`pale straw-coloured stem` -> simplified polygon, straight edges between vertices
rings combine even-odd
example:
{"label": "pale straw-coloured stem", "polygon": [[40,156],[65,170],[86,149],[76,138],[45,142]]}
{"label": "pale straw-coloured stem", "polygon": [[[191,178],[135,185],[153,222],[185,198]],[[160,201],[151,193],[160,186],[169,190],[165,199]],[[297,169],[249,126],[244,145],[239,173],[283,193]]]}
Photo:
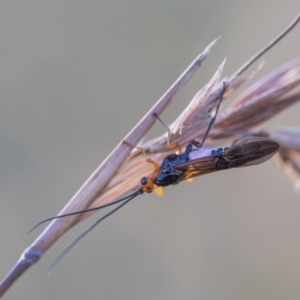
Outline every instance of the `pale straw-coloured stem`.
{"label": "pale straw-coloured stem", "polygon": [[232,75],[232,77],[236,77],[240,75],[247,69],[259,58],[264,54],[270,49],[283,38],[297,25],[300,20],[300,13],[299,13],[284,30],[272,40],[262,49],[257,53],[254,55],[243,65]]}
{"label": "pale straw-coloured stem", "polygon": [[[85,209],[98,198],[102,190],[111,179],[126,159],[132,150],[132,147],[121,141],[111,153],[104,161],[94,172],[61,211],[60,214]],[[39,260],[45,252],[58,238],[78,221],[78,216],[74,216],[68,218],[58,219],[52,222],[26,250],[22,254],[20,258],[16,264],[3,280],[0,284],[0,297],[4,294],[7,289],[31,266]],[[160,115],[169,104],[178,91],[185,85],[200,66],[201,64],[208,55],[218,39],[216,39],[199,55],[195,59],[190,65],[148,112],[124,138],[124,140],[133,145],[137,145],[141,139],[145,136],[156,120],[152,113]]]}

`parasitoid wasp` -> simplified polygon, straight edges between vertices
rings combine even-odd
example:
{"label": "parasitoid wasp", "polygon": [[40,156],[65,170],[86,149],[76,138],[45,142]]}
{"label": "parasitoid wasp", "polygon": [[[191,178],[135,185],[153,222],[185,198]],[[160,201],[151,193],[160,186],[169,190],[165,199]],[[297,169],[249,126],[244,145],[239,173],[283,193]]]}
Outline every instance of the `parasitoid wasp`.
{"label": "parasitoid wasp", "polygon": [[[111,211],[100,218],[80,235],[63,251],[49,268],[49,273],[66,253],[97,225],[122,207],[137,196],[144,193],[152,193],[155,187],[165,187],[171,185],[177,184],[182,181],[213,172],[232,168],[236,168],[260,164],[271,158],[279,150],[279,144],[270,139],[264,137],[248,136],[241,138],[230,147],[220,148],[206,148],[202,147],[205,142],[207,137],[215,122],[222,99],[226,89],[225,83],[216,108],[215,113],[210,122],[203,138],[201,142],[193,140],[188,144],[184,152],[180,154],[172,154],[163,159],[162,163],[159,164],[151,159],[146,157],[147,162],[153,164],[154,170],[151,176],[141,178],[140,183],[140,188],[135,192],[125,197],[104,205],[88,209],[60,215],[48,218],[35,225],[27,234],[31,233],[35,228],[44,223],[55,219],[98,210],[118,203],[123,202]],[[158,116],[154,114],[154,116],[166,126]],[[168,135],[168,145],[169,143],[169,133]],[[145,151],[141,149],[145,155]]]}

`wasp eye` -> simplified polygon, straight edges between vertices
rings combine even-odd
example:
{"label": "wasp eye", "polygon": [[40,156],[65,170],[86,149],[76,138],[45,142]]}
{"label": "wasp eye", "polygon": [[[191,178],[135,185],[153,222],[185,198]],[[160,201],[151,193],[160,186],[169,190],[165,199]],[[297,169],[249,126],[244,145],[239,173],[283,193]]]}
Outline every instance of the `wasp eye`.
{"label": "wasp eye", "polygon": [[143,177],[143,179],[142,177],[140,181],[141,185],[146,185],[148,182],[148,178],[147,177]]}

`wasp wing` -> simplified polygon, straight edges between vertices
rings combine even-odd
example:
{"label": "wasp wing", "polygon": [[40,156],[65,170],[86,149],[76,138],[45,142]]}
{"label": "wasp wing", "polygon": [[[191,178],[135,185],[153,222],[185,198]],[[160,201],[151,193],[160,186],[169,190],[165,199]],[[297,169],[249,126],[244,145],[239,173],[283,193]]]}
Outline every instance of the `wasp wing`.
{"label": "wasp wing", "polygon": [[227,168],[243,167],[247,166],[256,165],[264,162],[271,158],[277,152],[279,148],[279,144],[271,139],[260,137],[248,137],[241,140],[232,147],[224,152],[223,156],[225,160],[231,161]]}
{"label": "wasp wing", "polygon": [[190,178],[210,173],[216,171],[231,168],[243,167],[247,166],[256,165],[264,162],[271,158],[279,149],[279,144],[270,139],[259,137],[246,137],[239,141],[232,147],[220,154],[197,158],[176,166],[173,168],[184,171],[182,177],[178,180],[181,181]]}

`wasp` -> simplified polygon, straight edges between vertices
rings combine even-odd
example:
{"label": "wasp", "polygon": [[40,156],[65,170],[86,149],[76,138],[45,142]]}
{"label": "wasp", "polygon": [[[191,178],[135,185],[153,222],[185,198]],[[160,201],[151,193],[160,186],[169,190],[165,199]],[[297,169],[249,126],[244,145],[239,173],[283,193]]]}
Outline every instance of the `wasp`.
{"label": "wasp", "polygon": [[[246,137],[236,142],[229,148],[202,148],[196,146],[198,142],[192,141],[186,148],[183,154],[172,154],[168,156],[162,161],[161,165],[151,162],[155,165],[155,169],[151,177],[143,177],[140,182],[141,184],[141,188],[144,192],[151,193],[156,185],[164,187],[171,185],[177,184],[182,181],[187,179],[221,170],[249,166],[259,164],[264,162],[271,158],[279,149],[279,144],[270,139],[259,137]],[[196,148],[192,149],[194,145]]]}
{"label": "wasp", "polygon": [[[197,147],[198,142],[192,141],[186,148],[183,154],[172,154],[166,157],[160,165],[148,158],[147,161],[154,165],[154,171],[150,177],[142,177],[140,181],[140,188],[132,194],[108,204],[89,209],[73,212],[48,218],[35,225],[27,234],[33,231],[35,228],[44,223],[55,219],[74,215],[101,209],[124,201],[128,202],[137,196],[144,193],[152,193],[155,187],[165,187],[171,185],[175,185],[182,181],[217,171],[235,168],[250,166],[260,164],[271,158],[279,150],[279,144],[269,138],[249,136],[241,139],[234,143],[232,147],[218,148],[211,148]],[[112,211],[115,212],[119,207]],[[109,215],[113,214],[110,211]]]}
{"label": "wasp", "polygon": [[[110,203],[93,208],[60,215],[43,220],[34,226],[27,234],[33,231],[35,228],[44,223],[55,219],[84,213],[100,209],[122,202],[121,204],[102,217],[75,239],[59,256],[50,267],[49,271],[53,269],[54,267],[68,251],[88,233],[101,222],[126,204],[140,194],[153,192],[155,187],[164,187],[177,184],[182,181],[191,179],[197,176],[203,175],[217,171],[254,165],[262,163],[271,158],[279,150],[279,144],[272,140],[264,137],[247,136],[236,141],[231,147],[219,148],[208,148],[202,147],[210,131],[214,124],[225,90],[225,83],[223,92],[220,96],[215,113],[209,124],[205,134],[201,142],[193,140],[188,144],[184,152],[180,154],[172,154],[163,159],[162,163],[160,164],[147,157],[146,158],[147,162],[153,164],[154,169],[150,177],[142,177],[140,181],[140,188],[132,194]],[[155,117],[167,128],[160,118],[154,114]],[[168,139],[171,133],[168,128]],[[145,151],[140,148],[144,154],[146,156]]]}

